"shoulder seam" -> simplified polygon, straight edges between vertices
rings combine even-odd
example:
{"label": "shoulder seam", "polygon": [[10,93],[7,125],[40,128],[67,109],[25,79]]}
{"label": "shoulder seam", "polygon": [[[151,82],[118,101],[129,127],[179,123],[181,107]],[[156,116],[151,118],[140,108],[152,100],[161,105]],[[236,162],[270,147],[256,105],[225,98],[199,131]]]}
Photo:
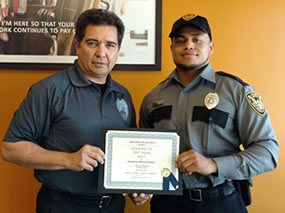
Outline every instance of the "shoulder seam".
{"label": "shoulder seam", "polygon": [[215,73],[222,76],[233,78],[231,79],[234,79],[240,83],[244,86],[249,86],[249,84],[243,81],[243,80],[236,76],[225,72],[219,71]]}

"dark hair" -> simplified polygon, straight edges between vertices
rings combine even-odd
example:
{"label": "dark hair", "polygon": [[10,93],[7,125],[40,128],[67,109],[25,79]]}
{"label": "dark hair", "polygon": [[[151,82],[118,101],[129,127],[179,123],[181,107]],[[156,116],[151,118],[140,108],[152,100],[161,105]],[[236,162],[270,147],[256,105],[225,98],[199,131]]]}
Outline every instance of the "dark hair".
{"label": "dark hair", "polygon": [[114,26],[117,28],[118,36],[118,45],[120,46],[122,42],[123,37],[125,28],[123,23],[121,19],[114,13],[110,11],[101,9],[91,9],[84,11],[79,17],[76,24],[76,28],[75,39],[80,43],[85,35],[85,32],[88,25],[107,25]]}

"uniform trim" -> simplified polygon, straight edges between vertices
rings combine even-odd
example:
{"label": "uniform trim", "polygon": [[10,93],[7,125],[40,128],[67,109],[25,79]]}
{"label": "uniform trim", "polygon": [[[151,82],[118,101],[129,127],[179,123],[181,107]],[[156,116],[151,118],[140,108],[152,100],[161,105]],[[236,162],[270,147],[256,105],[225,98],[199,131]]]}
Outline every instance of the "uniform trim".
{"label": "uniform trim", "polygon": [[248,84],[242,80],[238,77],[231,74],[225,72],[219,71],[220,72],[216,72],[216,74],[227,77],[229,77],[236,80],[241,83],[241,84],[245,86],[249,86],[249,84]]}
{"label": "uniform trim", "polygon": [[163,106],[156,109],[152,111],[149,115],[149,119],[151,123],[150,127],[151,125],[151,127],[155,126],[153,124],[160,121],[164,119],[169,119],[171,118],[172,106],[170,105],[166,106]]}
{"label": "uniform trim", "polygon": [[202,121],[208,123],[212,122],[213,123],[221,127],[221,128],[225,128],[229,115],[229,113],[217,109],[213,109],[209,110],[205,107],[203,106],[194,106],[192,118],[192,121],[198,121],[196,120]]}

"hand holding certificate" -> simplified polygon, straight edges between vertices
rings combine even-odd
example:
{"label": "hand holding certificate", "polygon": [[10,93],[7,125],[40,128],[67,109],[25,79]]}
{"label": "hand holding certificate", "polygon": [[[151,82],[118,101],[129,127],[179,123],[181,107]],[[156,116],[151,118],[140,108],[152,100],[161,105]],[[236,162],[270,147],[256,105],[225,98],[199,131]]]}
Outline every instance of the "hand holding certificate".
{"label": "hand holding certificate", "polygon": [[181,137],[177,131],[165,131],[142,129],[128,129],[124,130],[112,129],[104,130],[105,138],[105,162],[104,166],[100,168],[99,185],[99,191],[114,193],[126,193],[139,192],[157,194],[181,194],[182,190],[181,181],[179,181],[179,174],[178,170],[175,166],[176,159],[179,153],[179,148]]}

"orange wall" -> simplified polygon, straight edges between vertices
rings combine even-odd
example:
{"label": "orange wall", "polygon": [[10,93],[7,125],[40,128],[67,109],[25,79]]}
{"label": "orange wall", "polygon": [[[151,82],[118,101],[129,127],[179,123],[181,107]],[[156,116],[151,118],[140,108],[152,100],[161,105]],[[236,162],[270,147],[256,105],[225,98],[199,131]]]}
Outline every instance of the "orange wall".
{"label": "orange wall", "polygon": [[[248,211],[252,213],[263,213],[268,212],[281,213],[285,212],[284,201],[285,181],[285,152],[282,148],[282,143],[285,139],[285,131],[281,131],[285,118],[283,108],[285,101],[282,97],[285,91],[285,73],[284,69],[285,65],[285,0],[279,0],[204,0],[195,1],[191,0],[163,0],[162,47],[162,71],[114,71],[112,76],[127,87],[132,95],[137,111],[144,95],[160,81],[166,77],[174,67],[169,48],[170,43],[167,36],[174,21],[182,15],[191,12],[197,13],[207,17],[210,23],[215,44],[215,50],[211,60],[212,66],[217,70],[221,70],[235,74],[257,89],[262,96],[272,120],[281,148],[278,168],[273,172],[254,177],[254,186],[252,190],[253,202]],[[23,168],[1,161],[0,162],[1,173],[0,178],[0,213],[29,213],[34,212],[35,198],[39,185],[34,179],[32,169]],[[0,70],[0,98],[1,102],[0,119],[0,137],[2,138],[7,128],[13,113],[26,93],[31,84],[55,72],[49,71],[4,70]],[[138,208],[128,201],[126,211],[127,213],[136,212],[147,213],[149,208],[148,204]]]}

